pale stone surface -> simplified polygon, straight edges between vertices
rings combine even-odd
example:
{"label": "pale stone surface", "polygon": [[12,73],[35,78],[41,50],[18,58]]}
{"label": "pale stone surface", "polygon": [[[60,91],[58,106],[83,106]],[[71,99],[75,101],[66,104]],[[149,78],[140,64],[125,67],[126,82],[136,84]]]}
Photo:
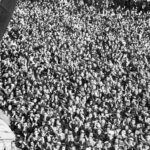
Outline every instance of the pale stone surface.
{"label": "pale stone surface", "polygon": [[0,111],[0,119],[4,120],[4,121],[9,127],[10,123],[10,119],[9,116],[8,116],[5,114],[4,113],[1,109]]}
{"label": "pale stone surface", "polygon": [[11,130],[7,124],[1,119],[0,120],[0,150],[16,150],[15,146],[16,145],[11,143],[15,141],[15,135]]}

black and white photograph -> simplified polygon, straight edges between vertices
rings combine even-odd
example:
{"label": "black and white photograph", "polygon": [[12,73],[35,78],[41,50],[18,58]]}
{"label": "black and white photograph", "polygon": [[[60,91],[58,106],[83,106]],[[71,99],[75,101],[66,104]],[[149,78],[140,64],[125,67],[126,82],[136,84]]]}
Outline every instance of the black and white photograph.
{"label": "black and white photograph", "polygon": [[0,150],[150,150],[150,0],[0,0]]}

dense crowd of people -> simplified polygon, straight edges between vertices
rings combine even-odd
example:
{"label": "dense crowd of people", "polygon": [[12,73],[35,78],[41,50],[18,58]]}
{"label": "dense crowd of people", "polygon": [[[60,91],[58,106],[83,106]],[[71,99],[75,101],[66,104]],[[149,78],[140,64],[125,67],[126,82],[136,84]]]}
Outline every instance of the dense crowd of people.
{"label": "dense crowd of people", "polygon": [[11,128],[15,133],[17,137],[17,146],[22,150],[150,150],[150,50],[150,20],[149,13],[138,13],[133,10],[120,11],[121,9],[114,10],[112,9],[101,12],[93,7],[89,7],[80,1],[77,7],[74,2],[60,1],[51,3],[46,1],[31,3],[27,1],[18,4],[10,24],[1,44],[1,79],[0,86],[1,90],[0,103],[0,107],[6,114],[10,115],[11,121]]}

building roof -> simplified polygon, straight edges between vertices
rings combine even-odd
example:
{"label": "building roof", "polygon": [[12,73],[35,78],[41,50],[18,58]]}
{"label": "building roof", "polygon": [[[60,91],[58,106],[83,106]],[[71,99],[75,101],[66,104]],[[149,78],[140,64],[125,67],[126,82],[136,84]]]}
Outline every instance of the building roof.
{"label": "building roof", "polygon": [[7,116],[0,108],[0,119],[2,119],[9,127],[10,123],[10,119],[9,116]]}

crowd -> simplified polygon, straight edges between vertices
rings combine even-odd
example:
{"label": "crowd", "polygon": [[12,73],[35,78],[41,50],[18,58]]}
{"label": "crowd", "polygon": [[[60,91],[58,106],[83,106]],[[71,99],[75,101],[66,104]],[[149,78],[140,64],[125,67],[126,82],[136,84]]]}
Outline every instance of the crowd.
{"label": "crowd", "polygon": [[0,107],[11,119],[11,128],[15,133],[17,137],[16,145],[22,150],[150,150],[150,48],[150,16],[149,12],[143,13],[130,10],[123,11],[119,8],[116,10],[111,9],[101,12],[93,7],[85,5],[81,0],[76,6],[72,1],[45,1],[31,3],[27,1],[19,3],[8,28],[8,32],[5,35],[1,44],[1,56]]}

